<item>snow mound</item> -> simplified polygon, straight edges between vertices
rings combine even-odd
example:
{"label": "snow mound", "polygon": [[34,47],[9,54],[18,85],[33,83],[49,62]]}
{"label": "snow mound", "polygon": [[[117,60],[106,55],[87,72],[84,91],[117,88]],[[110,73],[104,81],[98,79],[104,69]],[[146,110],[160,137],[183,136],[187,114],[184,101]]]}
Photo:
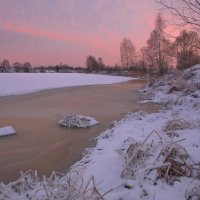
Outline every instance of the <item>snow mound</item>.
{"label": "snow mound", "polygon": [[59,119],[58,124],[66,127],[73,128],[77,127],[78,128],[85,128],[97,125],[98,123],[95,118],[90,117],[81,115],[79,115],[72,113],[68,113],[66,114]]}
{"label": "snow mound", "polygon": [[8,126],[0,128],[0,136],[5,136],[14,135],[16,133],[15,129],[11,126]]}

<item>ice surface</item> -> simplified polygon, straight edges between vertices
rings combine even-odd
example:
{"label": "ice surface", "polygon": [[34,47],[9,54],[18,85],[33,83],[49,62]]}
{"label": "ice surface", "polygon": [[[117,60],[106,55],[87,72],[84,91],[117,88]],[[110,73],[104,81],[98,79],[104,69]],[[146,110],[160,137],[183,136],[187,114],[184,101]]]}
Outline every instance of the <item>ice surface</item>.
{"label": "ice surface", "polygon": [[118,83],[127,81],[132,80],[135,78],[127,77],[113,76],[105,75],[83,74],[75,73],[0,73],[0,96],[15,95],[20,94],[24,94],[33,92],[46,89],[66,87],[75,86],[91,85],[108,84]]}

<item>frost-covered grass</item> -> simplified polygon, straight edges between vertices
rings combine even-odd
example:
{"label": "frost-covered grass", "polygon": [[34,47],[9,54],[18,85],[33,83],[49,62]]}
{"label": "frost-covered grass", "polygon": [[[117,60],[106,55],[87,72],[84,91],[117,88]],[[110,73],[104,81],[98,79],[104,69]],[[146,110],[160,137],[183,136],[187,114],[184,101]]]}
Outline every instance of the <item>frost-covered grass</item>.
{"label": "frost-covered grass", "polygon": [[0,96],[14,95],[19,94],[24,94],[33,92],[46,89],[65,87],[76,86],[90,85],[109,84],[124,82],[129,80],[133,80],[135,78],[127,77],[112,76],[104,75],[85,74],[73,73],[20,73],[0,73]]}
{"label": "frost-covered grass", "polygon": [[78,172],[71,172],[66,175],[56,172],[52,172],[51,176],[48,179],[47,177],[39,178],[36,171],[30,170],[24,173],[21,173],[21,177],[17,180],[5,186],[2,182],[0,185],[0,199],[3,200],[29,200],[27,199],[36,200],[42,199],[49,200],[76,200],[89,199],[93,200],[97,199],[101,199],[106,193],[101,195],[96,187],[98,186],[95,182],[94,177],[92,177],[88,180],[87,184],[83,184],[83,181],[77,185],[77,183],[81,178]]}
{"label": "frost-covered grass", "polygon": [[[113,128],[107,130],[98,137],[96,147],[86,150],[82,159],[74,165],[69,173],[63,176],[60,180],[64,179],[72,173],[77,173],[76,177],[71,176],[70,180],[76,184],[71,188],[76,188],[74,194],[76,194],[78,188],[79,194],[84,194],[76,199],[101,199],[114,200],[118,199],[129,200],[138,200],[142,199],[147,200],[160,200],[179,199],[196,200],[200,199],[200,86],[200,64],[182,73],[170,73],[162,78],[152,80],[142,91],[145,97],[150,101],[162,103],[167,105],[166,109],[156,113],[148,114],[143,111],[132,113],[128,113],[127,116],[120,121],[115,123]],[[16,199],[20,195],[20,199],[56,199],[58,194],[62,194],[59,198],[68,195],[69,191],[57,186],[58,175],[49,186],[48,184],[46,188],[40,186],[46,184],[46,179],[38,181],[30,187],[26,187],[25,191],[15,189],[15,182],[7,185],[1,184],[0,193],[4,199]],[[91,193],[82,193],[82,188],[88,188]],[[34,198],[28,198],[27,193],[29,196],[34,194]],[[12,198],[7,198],[6,194],[10,194]],[[47,196],[46,189],[51,195]],[[24,178],[23,184],[27,182]]]}

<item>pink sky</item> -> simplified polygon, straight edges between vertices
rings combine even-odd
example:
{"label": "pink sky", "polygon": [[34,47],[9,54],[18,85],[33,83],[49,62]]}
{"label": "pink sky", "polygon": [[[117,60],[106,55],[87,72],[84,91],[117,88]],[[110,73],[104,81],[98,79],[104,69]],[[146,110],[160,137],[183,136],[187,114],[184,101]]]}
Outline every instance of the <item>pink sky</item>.
{"label": "pink sky", "polygon": [[6,58],[12,63],[16,61],[22,62],[29,61],[35,66],[42,65],[52,65],[59,64],[60,62],[76,66],[84,66],[87,55],[91,54],[97,57],[102,57],[105,63],[112,65],[119,63],[120,59],[119,51],[120,45],[120,41],[125,37],[130,38],[137,48],[143,46],[148,38],[150,33],[154,27],[154,18],[158,11],[157,5],[154,0],[33,0],[22,0],[18,1],[10,0],[1,0],[0,13],[0,61]]}

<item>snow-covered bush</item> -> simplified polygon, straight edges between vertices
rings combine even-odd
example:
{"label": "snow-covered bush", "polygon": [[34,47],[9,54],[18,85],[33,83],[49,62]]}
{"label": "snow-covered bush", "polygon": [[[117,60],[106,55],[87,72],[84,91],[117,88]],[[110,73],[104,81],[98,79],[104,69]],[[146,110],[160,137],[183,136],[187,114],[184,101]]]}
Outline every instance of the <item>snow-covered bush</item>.
{"label": "snow-covered bush", "polygon": [[197,65],[183,71],[175,71],[169,72],[164,76],[160,78],[156,77],[153,77],[150,81],[150,83],[146,85],[142,91],[143,93],[143,99],[145,99],[145,102],[149,101],[166,103],[168,105],[173,105],[175,104],[179,106],[184,105],[190,105],[191,107],[195,107],[200,106],[200,99],[199,101],[200,95],[200,65]]}
{"label": "snow-covered bush", "polygon": [[93,126],[98,124],[98,121],[97,123],[96,119],[86,116],[79,115],[72,113],[68,113],[66,114],[59,119],[58,124],[66,127],[73,128],[77,127],[78,128],[84,128]]}
{"label": "snow-covered bush", "polygon": [[[122,172],[122,177],[132,179],[140,179],[140,184],[142,185],[144,180],[148,180],[156,185],[157,179],[163,180],[169,184],[173,184],[175,180],[178,180],[178,177],[187,176],[191,177],[197,175],[196,171],[193,170],[194,164],[191,159],[189,155],[186,151],[181,145],[177,144],[180,141],[174,141],[166,136],[161,134],[156,131],[151,132],[144,141],[140,143],[136,142],[130,144],[130,145],[126,151],[125,156],[125,166]],[[158,139],[160,141],[155,141]],[[156,134],[157,139],[155,137]]]}

